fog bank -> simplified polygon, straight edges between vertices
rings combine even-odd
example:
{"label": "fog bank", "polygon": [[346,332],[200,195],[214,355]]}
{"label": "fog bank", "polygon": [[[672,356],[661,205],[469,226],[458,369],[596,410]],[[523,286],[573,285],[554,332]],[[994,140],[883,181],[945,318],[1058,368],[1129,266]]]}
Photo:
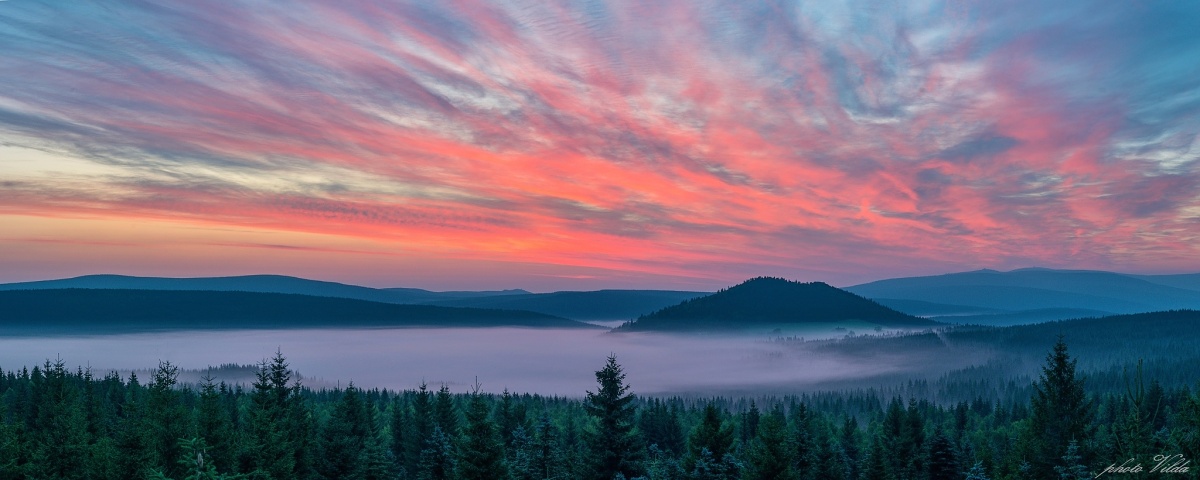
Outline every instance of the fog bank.
{"label": "fog bank", "polygon": [[594,331],[503,328],[479,329],[368,329],[185,331],[116,335],[58,337],[32,337],[0,339],[0,367],[6,370],[42,364],[45,360],[61,357],[68,367],[89,366],[99,375],[111,370],[145,369],[164,359],[186,370],[231,363],[254,364],[280,350],[311,387],[345,385],[352,380],[357,386],[412,390],[423,381],[435,386],[446,383],[454,393],[463,393],[478,379],[484,390],[578,396],[596,388],[594,373],[612,353],[627,371],[627,381],[638,394],[687,393],[711,393],[735,390],[751,390],[778,393],[805,391],[825,384],[906,371],[932,373],[984,360],[979,358],[933,364],[929,359],[895,356],[855,359],[815,353],[801,345],[772,343],[748,337],[707,337],[648,334],[609,334]]}

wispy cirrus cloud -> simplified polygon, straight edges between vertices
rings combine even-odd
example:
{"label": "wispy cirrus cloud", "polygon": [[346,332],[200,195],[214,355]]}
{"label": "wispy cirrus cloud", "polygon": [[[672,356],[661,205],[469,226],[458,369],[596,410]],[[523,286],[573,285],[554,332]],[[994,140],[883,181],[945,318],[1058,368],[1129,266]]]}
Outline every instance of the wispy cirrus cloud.
{"label": "wispy cirrus cloud", "polygon": [[1200,37],[1186,22],[1200,11],[1184,1],[1146,4],[913,2],[854,4],[773,2],[523,2],[462,0],[449,2],[195,2],[184,4],[10,2],[0,7],[0,85],[0,142],[25,156],[20,163],[0,162],[0,213],[183,221],[355,238],[448,259],[482,259],[706,279],[716,286],[759,272],[843,282],[957,268],[1039,265],[1140,270],[1200,268],[1199,193]]}

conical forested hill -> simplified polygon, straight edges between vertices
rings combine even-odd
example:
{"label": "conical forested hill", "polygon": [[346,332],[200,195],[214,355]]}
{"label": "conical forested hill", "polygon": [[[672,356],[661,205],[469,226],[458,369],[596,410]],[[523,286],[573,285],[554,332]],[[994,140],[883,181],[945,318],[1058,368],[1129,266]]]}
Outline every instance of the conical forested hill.
{"label": "conical forested hill", "polygon": [[758,277],[710,295],[689,300],[641,317],[619,328],[623,331],[730,329],[746,327],[858,320],[888,327],[936,325],[936,322],[898,312],[870,300],[821,282],[803,283],[778,278]]}

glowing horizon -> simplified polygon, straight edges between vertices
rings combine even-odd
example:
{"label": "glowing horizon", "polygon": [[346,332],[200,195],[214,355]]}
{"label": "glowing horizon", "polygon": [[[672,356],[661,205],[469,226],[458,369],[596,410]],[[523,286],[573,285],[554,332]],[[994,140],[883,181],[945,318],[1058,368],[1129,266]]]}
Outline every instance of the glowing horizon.
{"label": "glowing horizon", "polygon": [[761,274],[843,285],[890,277],[1035,266],[1151,273],[1200,272],[1200,33],[1190,23],[1200,16],[1197,2],[907,2],[862,4],[706,1],[626,2],[525,2],[459,0],[447,2],[200,2],[168,4],[8,1],[0,6],[0,283],[100,273],[187,276],[275,273],[364,285],[454,289],[721,288]]}

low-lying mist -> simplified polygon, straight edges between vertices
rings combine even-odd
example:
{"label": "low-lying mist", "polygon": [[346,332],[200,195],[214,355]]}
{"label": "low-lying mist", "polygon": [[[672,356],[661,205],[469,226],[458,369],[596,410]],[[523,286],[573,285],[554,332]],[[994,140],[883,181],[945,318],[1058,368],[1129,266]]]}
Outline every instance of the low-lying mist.
{"label": "low-lying mist", "polygon": [[638,394],[706,394],[744,392],[791,393],[814,390],[828,385],[876,385],[872,380],[902,374],[912,377],[927,377],[987,360],[979,355],[962,355],[952,359],[879,352],[875,355],[851,356],[819,351],[799,342],[771,342],[766,337],[726,336],[678,336],[654,334],[608,334],[596,331],[489,328],[485,329],[356,329],[191,331],[93,336],[12,338],[0,340],[0,369],[39,365],[47,359],[61,358],[69,367],[91,367],[95,374],[153,367],[162,359],[185,369],[199,369],[224,364],[255,364],[279,350],[310,387],[345,386],[349,381],[366,388],[413,389],[423,381],[435,387],[446,383],[454,393],[465,392],[478,379],[484,391],[579,396],[596,387],[594,373],[612,353],[627,371],[627,382]]}

